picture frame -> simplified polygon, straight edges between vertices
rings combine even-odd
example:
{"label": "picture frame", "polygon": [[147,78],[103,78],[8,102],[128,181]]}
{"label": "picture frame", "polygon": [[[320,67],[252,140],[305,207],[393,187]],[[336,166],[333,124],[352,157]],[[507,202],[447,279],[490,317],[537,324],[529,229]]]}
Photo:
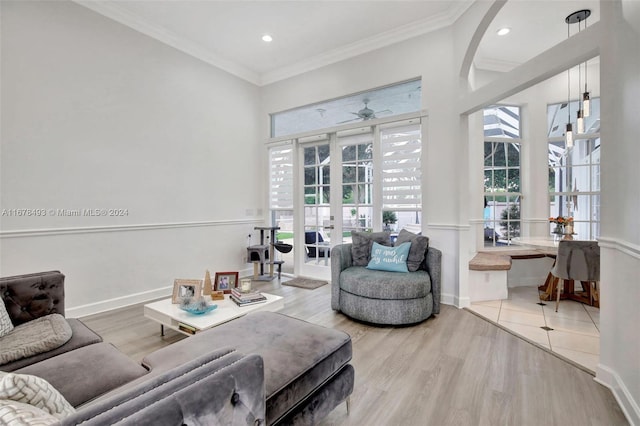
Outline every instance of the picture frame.
{"label": "picture frame", "polygon": [[239,273],[234,271],[235,272],[216,272],[215,276],[214,289],[216,291],[222,291],[226,294],[230,294],[232,289],[238,287],[238,277]]}
{"label": "picture frame", "polygon": [[181,299],[187,297],[191,297],[196,298],[202,296],[202,290],[203,280],[197,279],[175,279],[173,288],[172,303],[175,304],[180,303]]}

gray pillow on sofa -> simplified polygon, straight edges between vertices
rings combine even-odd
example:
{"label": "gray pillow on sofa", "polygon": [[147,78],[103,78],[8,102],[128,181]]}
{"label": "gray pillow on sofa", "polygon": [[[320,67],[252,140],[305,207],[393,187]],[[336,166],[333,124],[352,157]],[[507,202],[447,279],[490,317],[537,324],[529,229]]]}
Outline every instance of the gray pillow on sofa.
{"label": "gray pillow on sofa", "polygon": [[72,330],[64,317],[59,314],[51,314],[35,319],[17,326],[8,334],[0,338],[3,342],[0,346],[0,365],[55,349],[61,346],[69,340],[72,336]]}
{"label": "gray pillow on sofa", "polygon": [[421,235],[415,234],[404,229],[402,229],[399,234],[395,242],[396,247],[405,242],[411,242],[411,246],[407,260],[407,267],[410,272],[414,272],[417,271],[424,260],[426,251],[429,245],[429,238]]}
{"label": "gray pillow on sofa", "polygon": [[375,233],[365,232],[361,232],[351,231],[352,241],[352,257],[354,266],[367,266],[371,257],[371,250],[374,242],[387,246],[390,246],[390,232],[379,232]]}

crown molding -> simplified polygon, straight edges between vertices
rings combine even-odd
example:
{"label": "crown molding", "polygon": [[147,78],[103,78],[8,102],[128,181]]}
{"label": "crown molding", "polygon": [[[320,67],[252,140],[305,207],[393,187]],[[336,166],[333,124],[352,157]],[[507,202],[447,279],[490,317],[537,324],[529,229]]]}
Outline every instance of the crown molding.
{"label": "crown molding", "polygon": [[473,4],[472,0],[456,2],[456,8],[429,18],[413,22],[329,51],[315,56],[309,59],[262,74],[260,81],[261,86],[267,85],[311,71],[385,47],[394,44],[432,32],[451,25]]}
{"label": "crown molding", "polygon": [[473,0],[467,0],[455,2],[456,6],[446,12],[387,31],[332,50],[303,61],[268,72],[260,74],[232,61],[215,54],[201,45],[182,37],[162,26],[144,19],[130,12],[113,1],[105,0],[71,0],[76,3],[194,57],[258,86],[264,86],[338,62],[348,59],[443,28],[452,24],[473,4]]}
{"label": "crown molding", "polygon": [[71,0],[76,3],[159,41],[185,53],[247,81],[255,85],[259,85],[260,78],[259,74],[241,65],[215,54],[201,45],[182,37],[162,26],[143,19],[118,5],[117,2],[105,0]]}

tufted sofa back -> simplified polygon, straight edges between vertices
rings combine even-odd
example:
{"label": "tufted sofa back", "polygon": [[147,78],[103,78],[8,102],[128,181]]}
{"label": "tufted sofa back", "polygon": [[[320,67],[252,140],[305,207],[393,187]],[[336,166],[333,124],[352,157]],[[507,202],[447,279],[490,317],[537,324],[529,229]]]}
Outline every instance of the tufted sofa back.
{"label": "tufted sofa back", "polygon": [[52,313],[58,313],[64,316],[64,275],[58,271],[43,272],[0,278],[0,296],[3,300],[10,318],[15,326]]}

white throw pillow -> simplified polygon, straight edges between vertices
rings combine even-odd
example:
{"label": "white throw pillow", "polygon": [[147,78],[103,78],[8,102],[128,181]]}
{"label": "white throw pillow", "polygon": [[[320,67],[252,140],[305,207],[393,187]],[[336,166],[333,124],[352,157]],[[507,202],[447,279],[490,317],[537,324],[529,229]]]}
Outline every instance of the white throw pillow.
{"label": "white throw pillow", "polygon": [[20,374],[0,372],[0,399],[10,400],[31,405],[36,407],[55,417],[60,419],[75,413],[75,410],[58,391],[45,380],[39,377],[25,374]]}
{"label": "white throw pillow", "polygon": [[12,331],[14,327],[12,322],[9,316],[3,299],[0,297],[0,338],[4,336]]}
{"label": "white throw pillow", "polygon": [[31,405],[10,400],[0,400],[0,424],[8,426],[22,426],[26,425],[33,426],[48,426],[58,423],[59,419],[38,408]]}

